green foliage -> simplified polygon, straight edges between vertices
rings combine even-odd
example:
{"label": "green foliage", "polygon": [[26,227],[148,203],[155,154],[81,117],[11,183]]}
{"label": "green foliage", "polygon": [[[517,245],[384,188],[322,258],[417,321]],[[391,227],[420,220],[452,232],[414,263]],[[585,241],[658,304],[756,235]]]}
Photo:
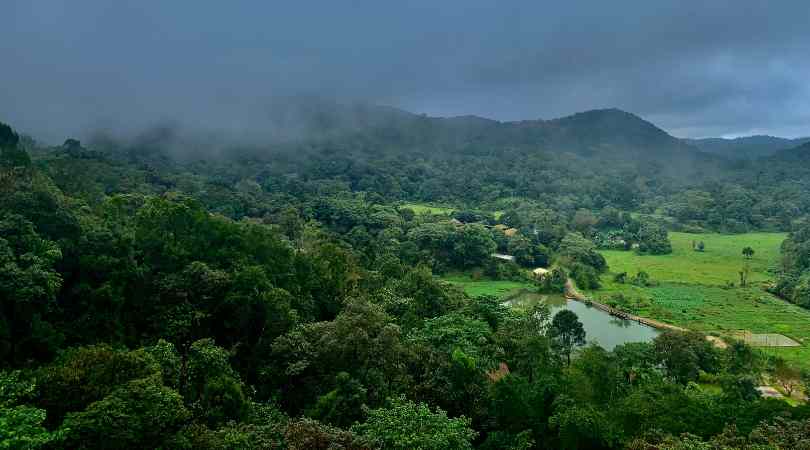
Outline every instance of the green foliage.
{"label": "green foliage", "polygon": [[34,380],[25,378],[20,371],[4,372],[0,373],[0,449],[4,450],[31,449],[38,449],[44,447],[51,442],[61,438],[61,432],[52,432],[45,428],[46,411],[27,404],[36,397],[36,386]]}
{"label": "green foliage", "polygon": [[31,161],[26,151],[18,146],[19,141],[19,137],[10,126],[4,123],[0,122],[0,168],[27,167],[31,165]]}
{"label": "green foliage", "polygon": [[745,258],[747,259],[751,259],[755,253],[754,249],[749,246],[742,248],[742,253]]}
{"label": "green foliage", "polygon": [[631,284],[642,287],[649,287],[657,284],[652,280],[651,280],[650,276],[646,271],[640,270],[630,281]]}
{"label": "green foliage", "polygon": [[570,275],[578,287],[585,289],[599,289],[601,285],[599,273],[593,267],[578,263],[576,263],[571,265]]}
{"label": "green foliage", "polygon": [[640,253],[647,253],[657,255],[667,254],[672,253],[672,248],[667,231],[663,226],[652,223],[643,223],[635,236],[638,244],[637,251]]}
{"label": "green foliage", "polygon": [[478,435],[470,426],[470,420],[464,417],[448,418],[445,412],[440,409],[432,410],[427,405],[406,400],[402,398],[391,398],[388,407],[370,410],[366,421],[352,426],[352,431],[376,443],[383,448],[395,450],[460,450],[473,448],[471,442]]}
{"label": "green foliage", "polygon": [[89,405],[85,411],[68,413],[63,425],[66,444],[69,448],[83,449],[102,448],[155,448],[160,446],[172,436],[191,415],[183,404],[183,398],[175,391],[161,385],[153,379],[140,379],[126,383],[104,398]]}
{"label": "green foliage", "polygon": [[544,276],[541,282],[541,288],[544,292],[553,293],[562,293],[565,291],[566,283],[568,279],[568,273],[562,268],[556,267],[551,270],[551,272]]}
{"label": "green foliage", "polygon": [[52,365],[40,368],[38,375],[40,391],[38,403],[48,411],[49,421],[55,425],[68,413],[82,410],[94,402],[100,401],[120,386],[135,379],[150,379],[161,380],[162,374],[159,364],[146,352],[141,350],[133,351],[116,350],[106,344],[68,349]]}
{"label": "green foliage", "polygon": [[15,148],[19,141],[19,137],[15,131],[7,124],[0,122],[0,148]]}
{"label": "green foliage", "polygon": [[[628,142],[597,164],[587,153],[603,146],[613,126],[581,130],[583,139],[563,152],[552,151],[564,138],[546,125],[487,130],[460,118],[451,132],[428,117],[402,124],[392,117],[391,126],[373,134],[311,143],[305,148],[284,144],[272,156],[243,151],[218,159],[177,161],[152,142],[83,144],[73,139],[48,150],[0,125],[3,166],[0,170],[0,358],[8,367],[26,370],[0,374],[0,448],[358,449],[391,448],[533,448],[620,448],[654,429],[665,435],[695,434],[681,440],[689,445],[759,439],[751,431],[795,446],[802,428],[794,423],[759,426],[765,418],[806,416],[806,407],[761,399],[752,390],[771,353],[771,380],[786,380],[799,389],[793,364],[807,364],[807,347],[755,350],[736,343],[719,353],[700,336],[662,336],[653,344],[627,344],[608,351],[593,345],[575,352],[587,336],[577,318],[560,313],[552,320],[528,268],[553,267],[540,289],[561,293],[570,274],[580,289],[602,288],[617,307],[705,332],[776,331],[800,340],[810,337],[807,312],[764,293],[759,284],[771,282],[782,234],[692,235],[665,230],[796,230],[785,247],[785,265],[775,291],[801,303],[810,291],[801,218],[810,211],[804,186],[789,172],[784,182],[767,178],[763,188],[738,184],[709,162],[717,177],[676,183],[662,174],[671,169],[636,159],[622,160]],[[718,287],[738,278],[741,248],[758,249],[743,256],[750,269],[749,287],[725,290]],[[589,114],[558,123],[563,128],[593,124]],[[515,255],[516,263],[502,263],[489,256],[494,252]],[[609,123],[627,124],[622,114],[602,113]],[[692,252],[692,240],[705,241],[708,252]],[[450,206],[419,214],[427,204]],[[722,433],[733,422],[740,434]],[[607,263],[621,275],[606,274]],[[640,136],[656,132],[641,126]]]}
{"label": "green foliage", "polygon": [[620,436],[604,413],[591,405],[580,406],[562,397],[557,403],[554,414],[549,420],[550,425],[558,431],[559,437],[559,444],[557,448],[566,449],[593,448],[591,449],[614,448],[620,441]]}
{"label": "green foliage", "polygon": [[654,342],[655,349],[659,356],[668,376],[680,383],[685,384],[691,381],[697,381],[700,370],[711,372],[716,372],[717,356],[711,343],[698,333],[686,333],[675,331],[668,331],[658,336]]}
{"label": "green foliage", "polygon": [[350,303],[333,321],[300,325],[273,342],[272,351],[277,358],[274,365],[267,367],[267,376],[279,377],[290,382],[290,386],[281,401],[294,412],[307,401],[328,393],[338,373],[345,372],[366,387],[369,404],[375,405],[382,401],[402,378],[404,350],[400,329],[379,306],[360,300]]}
{"label": "green foliage", "polygon": [[491,337],[491,331],[489,325],[485,322],[469,318],[461,314],[455,313],[426,320],[421,328],[412,331],[409,337],[410,341],[418,344],[429,345],[439,350],[450,352],[455,349],[459,349],[468,354],[477,354],[485,348],[485,344]]}
{"label": "green foliage", "polygon": [[556,313],[553,318],[548,332],[554,349],[565,357],[568,366],[571,362],[571,354],[575,347],[581,346],[585,344],[586,333],[576,314],[572,311],[563,309]]}
{"label": "green foliage", "polygon": [[366,401],[366,389],[346,372],[339,372],[335,378],[336,388],[319,397],[315,405],[306,414],[314,418],[332,425],[345,428],[361,418],[361,413]]}
{"label": "green foliage", "polygon": [[374,439],[364,436],[358,436],[356,433],[325,425],[310,419],[300,419],[291,422],[285,430],[284,441],[290,450],[330,450],[334,449],[351,450],[372,450]]}
{"label": "green foliage", "polygon": [[54,301],[63,281],[61,274],[54,267],[63,255],[56,243],[42,237],[35,230],[33,224],[21,216],[14,214],[0,214],[0,285],[0,359],[14,364],[43,350],[51,350],[59,336],[42,319],[52,309]]}
{"label": "green foliage", "polygon": [[604,258],[600,253],[596,251],[596,246],[590,241],[576,233],[568,233],[560,244],[559,253],[560,257],[564,259],[567,264],[579,263],[591,267],[600,273],[607,270],[607,264]]}

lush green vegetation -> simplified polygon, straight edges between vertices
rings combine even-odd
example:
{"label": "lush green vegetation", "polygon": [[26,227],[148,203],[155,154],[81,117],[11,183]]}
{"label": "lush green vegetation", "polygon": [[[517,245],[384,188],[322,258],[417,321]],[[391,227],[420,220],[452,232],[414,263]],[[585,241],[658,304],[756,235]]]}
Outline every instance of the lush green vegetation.
{"label": "lush green vegetation", "polygon": [[[169,448],[176,449],[423,449],[644,448],[664,442],[728,441],[754,443],[766,435],[774,445],[788,445],[810,418],[810,405],[761,398],[753,387],[774,382],[787,394],[806,390],[810,377],[798,369],[805,347],[774,351],[778,359],[736,342],[720,351],[700,333],[663,332],[654,342],[620,345],[611,351],[585,344],[584,327],[574,313],[553,316],[538,301],[509,309],[498,297],[520,288],[542,289],[551,295],[561,292],[568,276],[601,295],[628,294],[621,306],[707,332],[741,328],[782,332],[802,340],[806,335],[806,311],[772,298],[759,287],[777,253],[749,235],[741,237],[735,258],[751,267],[747,287],[724,286],[732,272],[732,241],[701,235],[702,252],[685,249],[685,237],[667,229],[743,231],[798,229],[810,208],[803,185],[790,182],[795,170],[753,181],[747,165],[736,167],[698,153],[645,121],[618,111],[592,112],[550,122],[503,124],[466,118],[438,120],[387,111],[373,128],[267,149],[240,149],[219,158],[192,157],[163,144],[166,132],[127,142],[104,138],[86,148],[75,139],[47,148],[0,125],[0,448],[51,449]],[[794,233],[785,249],[792,261],[805,261],[803,233]],[[526,273],[535,267],[553,268],[536,288]],[[794,302],[802,298],[801,281],[790,288]],[[804,274],[801,262],[780,275]],[[514,262],[491,257],[495,252],[514,255]],[[688,168],[695,182],[675,177]],[[451,208],[429,210],[423,205],[455,205]],[[697,275],[678,266],[695,263]],[[444,214],[417,214],[420,208]]]}
{"label": "lush green vegetation", "polygon": [[450,283],[461,287],[467,295],[472,297],[485,296],[492,296],[500,298],[516,290],[533,287],[533,284],[527,281],[515,280],[495,280],[484,277],[480,277],[476,280],[470,274],[461,274],[453,273],[441,277],[441,279]]}
{"label": "lush green vegetation", "polygon": [[[745,330],[755,333],[779,333],[799,341],[803,346],[792,348],[762,348],[766,352],[783,358],[810,369],[810,312],[777,298],[766,290],[775,280],[780,258],[779,248],[786,235],[781,233],[750,233],[735,235],[670,233],[673,249],[673,254],[640,256],[631,252],[603,251],[612,272],[603,276],[603,289],[592,293],[594,297],[633,313],[702,332],[716,334],[730,338],[735,331]],[[639,271],[647,272],[651,281],[648,286],[616,281],[616,274],[625,272],[632,276]],[[748,287],[739,287],[740,272],[745,266],[749,266]],[[754,255],[749,259],[742,254],[742,249],[747,247],[755,249]],[[694,251],[692,242],[705,242],[705,250]]]}
{"label": "lush green vegetation", "polygon": [[[785,233],[764,233],[724,234],[708,233],[698,234],[675,232],[670,232],[669,236],[672,246],[672,254],[640,256],[632,252],[622,251],[602,251],[612,272],[634,274],[641,270],[648,272],[654,280],[661,282],[687,283],[714,286],[725,286],[728,282],[739,284],[740,278],[739,272],[746,264],[750,271],[747,282],[758,285],[775,279],[774,271],[779,270],[780,246],[786,235]],[[755,249],[755,253],[751,259],[745,258],[741,252],[746,246]],[[693,245],[703,241],[705,247],[704,251],[695,251]]]}

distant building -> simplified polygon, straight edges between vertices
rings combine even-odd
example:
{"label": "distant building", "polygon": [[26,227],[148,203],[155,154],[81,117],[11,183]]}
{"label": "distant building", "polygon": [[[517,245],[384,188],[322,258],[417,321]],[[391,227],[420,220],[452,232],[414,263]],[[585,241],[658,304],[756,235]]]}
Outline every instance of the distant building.
{"label": "distant building", "polygon": [[492,255],[491,253],[491,257],[502,260],[509,261],[514,261],[515,257],[511,255],[501,254],[497,253],[493,253]]}
{"label": "distant building", "polygon": [[538,278],[542,278],[546,276],[550,271],[550,270],[543,268],[537,268],[533,270],[533,274]]}

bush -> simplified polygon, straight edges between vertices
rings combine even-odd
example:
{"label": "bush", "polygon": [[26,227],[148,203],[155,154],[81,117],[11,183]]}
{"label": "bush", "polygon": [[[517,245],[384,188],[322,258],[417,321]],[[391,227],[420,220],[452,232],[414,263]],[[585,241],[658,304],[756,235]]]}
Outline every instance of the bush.
{"label": "bush", "polygon": [[666,229],[662,226],[651,223],[645,223],[640,228],[637,234],[638,245],[637,250],[640,253],[647,253],[657,255],[664,254],[668,254],[672,252],[671,244]]}
{"label": "bush", "polygon": [[571,271],[571,275],[578,287],[585,289],[597,289],[601,287],[601,285],[598,272],[592,267],[582,264],[577,263],[577,264],[572,265]]}

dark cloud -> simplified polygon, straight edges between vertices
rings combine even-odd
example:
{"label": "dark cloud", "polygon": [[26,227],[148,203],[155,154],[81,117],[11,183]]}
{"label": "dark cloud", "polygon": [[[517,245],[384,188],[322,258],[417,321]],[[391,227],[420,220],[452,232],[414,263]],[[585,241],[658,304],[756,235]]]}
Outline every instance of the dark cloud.
{"label": "dark cloud", "polygon": [[9,0],[4,4],[0,43],[4,63],[0,69],[0,118],[27,132],[56,142],[67,135],[86,135],[97,128],[134,130],[167,120],[189,127],[261,136],[276,98],[301,94],[372,101],[436,115],[474,114],[505,120],[554,117],[592,108],[617,107],[642,115],[678,135],[695,136],[765,133],[790,136],[810,134],[810,31],[810,7],[805,0],[770,2],[747,0],[699,2],[665,1],[494,2],[490,1],[220,2],[174,2],[143,0],[137,2]]}

